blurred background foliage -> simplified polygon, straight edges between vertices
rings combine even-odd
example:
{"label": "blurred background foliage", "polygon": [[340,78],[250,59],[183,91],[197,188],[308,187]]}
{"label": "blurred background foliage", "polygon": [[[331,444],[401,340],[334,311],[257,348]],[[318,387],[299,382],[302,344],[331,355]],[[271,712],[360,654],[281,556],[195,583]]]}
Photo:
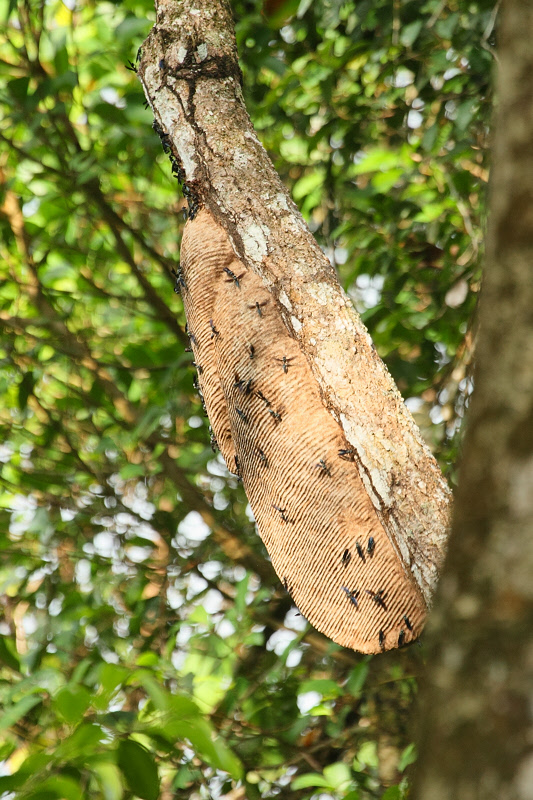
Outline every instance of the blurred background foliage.
{"label": "blurred background foliage", "polygon": [[[405,770],[415,758],[409,726],[424,649],[415,647],[369,659],[336,646],[307,626],[275,578],[241,488],[210,447],[208,422],[195,389],[182,305],[173,288],[185,207],[134,74],[128,67],[155,19],[151,0],[0,1],[0,396],[0,598],[0,797],[41,800],[194,798],[402,798],[406,790]],[[441,465],[453,483],[460,425],[471,388],[474,311],[479,284],[486,186],[495,18],[493,0],[269,0],[233,0],[246,100],[259,134],[321,245],[331,258]]]}

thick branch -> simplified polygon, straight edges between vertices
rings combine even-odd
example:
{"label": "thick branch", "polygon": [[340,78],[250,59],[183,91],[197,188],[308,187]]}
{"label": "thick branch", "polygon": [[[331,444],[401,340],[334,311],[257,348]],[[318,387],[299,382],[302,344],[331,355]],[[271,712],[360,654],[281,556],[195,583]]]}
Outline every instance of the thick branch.
{"label": "thick branch", "polygon": [[254,131],[243,103],[230,7],[224,0],[168,2],[158,2],[156,25],[144,45],[139,74],[163,137],[166,149],[170,148],[176,172],[185,179],[193,213],[203,205],[224,229],[239,260],[259,277],[280,311],[287,331],[305,353],[324,403],[354,450],[359,474],[391,542],[406,568],[413,574],[427,604],[430,600],[446,541],[450,495],[445,482],[360,319],[339,286],[335,272],[313,238],[281,182]]}
{"label": "thick branch", "polygon": [[419,772],[412,799],[439,800],[502,798],[525,799],[532,796],[533,780],[531,689],[533,678],[531,638],[533,627],[533,333],[533,282],[530,274],[533,261],[533,55],[533,6],[520,0],[508,0],[503,4],[499,32],[498,112],[495,123],[491,201],[486,260],[479,314],[479,340],[476,351],[475,388],[469,410],[450,547],[432,621],[435,637],[423,707],[433,711],[423,718]]}

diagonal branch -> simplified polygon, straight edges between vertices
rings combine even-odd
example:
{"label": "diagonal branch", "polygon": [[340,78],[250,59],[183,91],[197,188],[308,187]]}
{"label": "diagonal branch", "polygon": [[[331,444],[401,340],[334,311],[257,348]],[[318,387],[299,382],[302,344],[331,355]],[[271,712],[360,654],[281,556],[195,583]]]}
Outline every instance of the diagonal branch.
{"label": "diagonal branch", "polygon": [[[339,580],[348,573],[361,584],[364,578],[354,557],[347,573],[337,574],[339,541],[349,542],[355,553],[356,538],[376,531],[380,551],[408,595],[421,623],[435,585],[447,538],[450,491],[361,321],[341,289],[333,268],[314,240],[256,136],[243,103],[230,3],[225,0],[205,0],[200,8],[195,0],[158,0],[156,25],[144,44],[138,73],[156,119],[154,126],[189,199],[190,218],[182,246],[186,310],[190,329],[198,327],[202,388],[215,433],[230,469],[236,456],[242,466],[244,485],[279,576],[290,574],[296,591],[324,626],[331,623],[338,641],[353,642],[354,631],[339,638],[344,622]],[[268,387],[260,395],[269,399],[267,411],[276,427],[267,431],[265,441],[280,457],[261,485],[251,460],[261,423],[232,399],[247,361],[240,354],[259,321],[246,310],[261,306],[262,298],[268,299],[271,320],[249,352],[252,360],[258,346],[265,355],[252,375]],[[363,644],[371,652],[403,641],[400,615],[387,631],[372,628],[372,642]],[[285,374],[291,358],[303,377],[284,392],[289,381],[260,363],[280,361]],[[294,496],[292,517],[280,497],[299,486],[310,489]],[[278,389],[289,427],[271,399]],[[337,450],[351,455],[348,468],[338,462]],[[330,478],[329,492],[320,491],[324,474]],[[317,530],[305,521],[320,516]],[[315,586],[320,586],[321,602],[317,604]],[[291,550],[300,554],[289,564]],[[376,607],[380,607],[380,596],[373,595]],[[310,468],[322,464],[322,473]],[[327,462],[322,454],[331,448]],[[308,477],[303,464],[310,462]]]}

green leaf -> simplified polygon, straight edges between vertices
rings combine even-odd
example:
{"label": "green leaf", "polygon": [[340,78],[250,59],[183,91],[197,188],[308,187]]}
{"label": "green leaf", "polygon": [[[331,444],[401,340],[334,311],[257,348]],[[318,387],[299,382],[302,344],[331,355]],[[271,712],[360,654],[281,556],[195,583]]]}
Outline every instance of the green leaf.
{"label": "green leaf", "polygon": [[64,44],[64,37],[63,40],[63,44],[57,48],[54,57],[54,64],[57,73],[64,73],[68,71],[69,63],[69,57],[67,48]]}
{"label": "green leaf", "polygon": [[40,696],[34,694],[23,697],[13,705],[5,708],[0,716],[0,731],[6,730],[12,726],[28,713],[33,708],[38,705],[42,701]]}
{"label": "green leaf", "polygon": [[372,172],[381,171],[385,171],[396,168],[403,162],[403,158],[398,152],[380,147],[372,147],[350,170],[351,174],[356,175]]}
{"label": "green leaf", "polygon": [[26,776],[18,772],[14,774],[6,776],[0,776],[0,796],[4,796],[4,793],[10,792],[20,787],[26,780]]}
{"label": "green leaf", "polygon": [[133,39],[137,38],[137,40],[146,38],[149,31],[150,25],[144,16],[137,18],[133,16],[128,16],[116,28],[114,33],[117,38],[117,40],[126,42],[129,47]]}
{"label": "green leaf", "polygon": [[420,19],[413,22],[402,27],[400,35],[400,41],[404,47],[411,47],[417,38],[424,22]]}
{"label": "green leaf", "polygon": [[73,732],[71,736],[63,740],[55,749],[55,754],[56,759],[66,761],[71,760],[75,761],[81,758],[83,760],[99,745],[101,740],[105,736],[102,730],[98,725],[83,723]]}
{"label": "green leaf", "polygon": [[304,681],[299,688],[299,694],[312,691],[319,693],[324,697],[336,697],[341,694],[341,690],[337,682],[329,679],[314,679],[312,680]]}
{"label": "green leaf", "polygon": [[341,761],[333,764],[329,765],[324,768],[323,773],[331,788],[339,792],[345,790],[351,781],[351,772],[349,767]]}
{"label": "green leaf", "polygon": [[158,654],[153,652],[147,651],[140,654],[137,659],[136,662],[139,667],[152,667],[157,666],[160,660]]}
{"label": "green leaf", "polygon": [[358,750],[356,759],[359,765],[372,767],[373,768],[377,768],[378,764],[378,757],[376,743],[373,741],[366,741],[361,744]]}
{"label": "green leaf", "polygon": [[8,82],[8,90],[11,95],[17,100],[22,101],[26,98],[29,84],[29,77],[23,77],[19,78],[16,78]]}
{"label": "green leaf", "polygon": [[118,751],[118,764],[124,776],[131,791],[135,795],[143,800],[156,800],[159,796],[159,777],[157,767],[151,753],[137,742],[131,739],[124,739],[119,742]]}
{"label": "green leaf", "polygon": [[39,349],[39,353],[38,357],[40,362],[46,362],[50,360],[54,356],[56,351],[51,345],[45,344]]}
{"label": "green leaf", "polygon": [[459,104],[456,112],[455,123],[456,128],[460,131],[465,131],[470,123],[477,110],[477,102],[469,99]]}
{"label": "green leaf", "polygon": [[17,654],[15,641],[10,637],[0,636],[0,661],[12,669],[20,672],[20,662]]}
{"label": "green leaf", "polygon": [[[149,726],[148,731],[151,735],[162,736],[170,743],[180,740],[187,739],[195,751],[209,764],[215,768],[225,770],[237,780],[241,778],[243,773],[241,762],[232,752],[221,737],[216,735],[214,730],[208,720],[201,716],[198,707],[187,698],[170,696],[164,704],[165,713],[155,719],[155,723]],[[195,710],[193,714],[190,709],[191,704]]]}
{"label": "green leaf", "polygon": [[422,222],[426,223],[431,222],[437,219],[442,215],[445,208],[445,203],[435,203],[433,204],[429,204],[421,211],[415,216],[414,220],[417,222]]}
{"label": "green leaf", "polygon": [[458,13],[453,13],[445,17],[438,20],[435,26],[435,30],[438,35],[446,39],[450,39],[460,19]]}
{"label": "green leaf", "polygon": [[398,786],[392,786],[387,788],[381,797],[381,800],[402,800],[404,793],[401,788],[402,787]]}
{"label": "green leaf", "polygon": [[240,760],[225,743],[221,737],[217,736],[214,741],[213,744],[219,769],[223,770],[230,774],[235,780],[241,780],[243,776],[243,766]]}
{"label": "green leaf", "polygon": [[146,467],[142,465],[131,464],[127,464],[121,468],[120,473],[121,478],[125,480],[136,477],[144,475],[146,471]]}
{"label": "green leaf", "polygon": [[318,168],[306,174],[295,183],[292,191],[293,197],[297,202],[303,198],[318,187],[324,184],[325,176],[325,171]]}
{"label": "green leaf", "polygon": [[93,698],[93,702],[96,708],[103,710],[106,709],[110,701],[115,695],[117,690],[131,675],[131,671],[123,666],[107,663],[101,665],[98,677],[100,686],[96,694]]}
{"label": "green leaf", "polygon": [[293,779],[291,783],[291,788],[296,791],[300,789],[312,787],[318,787],[330,789],[331,787],[328,781],[321,775],[317,773],[307,773]]}
{"label": "green leaf", "polygon": [[91,695],[87,689],[82,686],[68,685],[59,690],[53,699],[54,707],[67,723],[74,724],[80,722],[85,712],[91,703]]}
{"label": "green leaf", "polygon": [[265,4],[264,11],[272,28],[278,28],[285,24],[291,16],[297,12],[299,8],[300,0],[281,0],[281,2],[273,3],[269,5]]}
{"label": "green leaf", "polygon": [[170,712],[174,715],[176,720],[192,718],[201,716],[200,710],[194,701],[183,695],[173,695],[162,687],[159,684],[150,674],[143,670],[138,670],[135,676],[148,693],[155,707],[161,711]]}
{"label": "green leaf", "polygon": [[17,5],[16,0],[8,0],[8,2],[4,2],[2,10],[3,13],[2,18],[2,23],[7,23],[8,20],[11,14],[15,9]]}
{"label": "green leaf", "polygon": [[404,170],[400,168],[395,169],[390,169],[381,173],[374,174],[372,178],[372,184],[378,192],[386,193],[395,186],[398,182],[405,174]]}
{"label": "green leaf", "polygon": [[32,393],[35,382],[33,372],[27,371],[19,384],[18,391],[18,404],[20,409],[23,410],[27,407],[27,402],[29,397]]}
{"label": "green leaf", "polygon": [[124,794],[121,774],[116,764],[104,761],[92,761],[90,765],[92,771],[95,775],[101,789],[103,800],[121,800]]}
{"label": "green leaf", "polygon": [[369,669],[368,659],[366,659],[357,664],[351,671],[347,683],[347,688],[351,695],[355,697],[359,696],[365,684]]}
{"label": "green leaf", "polygon": [[418,756],[415,744],[411,742],[403,751],[400,757],[398,765],[398,770],[402,772],[410,765],[416,762]]}
{"label": "green leaf", "polygon": [[39,788],[24,796],[29,800],[42,800],[42,798],[55,797],[61,800],[80,800],[82,788],[79,783],[69,777],[61,775],[54,775],[45,779],[39,783]]}

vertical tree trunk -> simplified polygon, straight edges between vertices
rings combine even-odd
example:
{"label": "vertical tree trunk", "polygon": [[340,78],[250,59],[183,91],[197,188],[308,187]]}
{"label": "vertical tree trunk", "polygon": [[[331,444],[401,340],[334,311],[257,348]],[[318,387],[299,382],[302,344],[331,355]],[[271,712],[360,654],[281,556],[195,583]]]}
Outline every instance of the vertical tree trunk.
{"label": "vertical tree trunk", "polygon": [[491,202],[485,273],[480,306],[480,322],[474,392],[471,404],[448,556],[430,628],[437,642],[429,665],[429,681],[421,700],[420,760],[413,798],[424,800],[456,800],[460,798],[533,798],[533,720],[532,703],[533,669],[532,641],[533,627],[533,47],[533,5],[522,0],[504,0],[499,33],[498,109],[495,128]]}
{"label": "vertical tree trunk", "polygon": [[156,25],[142,48],[139,74],[156,119],[155,125],[189,200],[190,216],[183,239],[181,286],[203,395],[215,434],[230,470],[239,471],[276,571],[309,621],[338,642],[370,653],[400,645],[420,634],[446,542],[450,492],[360,319],[339,286],[336,274],[310,233],[257,138],[243,104],[231,12],[228,0],[159,0]]}

